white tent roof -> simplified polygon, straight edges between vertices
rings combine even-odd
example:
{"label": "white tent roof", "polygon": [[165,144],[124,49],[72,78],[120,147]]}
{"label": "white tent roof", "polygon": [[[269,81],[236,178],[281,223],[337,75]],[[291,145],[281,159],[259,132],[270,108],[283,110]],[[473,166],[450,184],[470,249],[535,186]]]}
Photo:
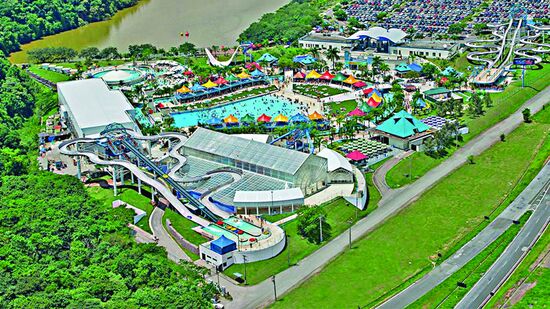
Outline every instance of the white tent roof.
{"label": "white tent roof", "polygon": [[375,26],[377,27],[372,27],[367,30],[358,31],[349,37],[348,39],[354,40],[359,39],[366,36],[375,39],[386,38],[395,43],[400,43],[407,35],[407,33],[400,29],[394,28],[386,29],[381,27]]}
{"label": "white tent roof", "polygon": [[121,123],[121,124],[134,123],[126,111],[134,109],[122,92],[117,90],[110,90],[103,80],[99,79],[86,79],[57,83],[58,93],[63,96],[67,105],[81,129],[102,126],[112,123]]}
{"label": "white tent roof", "polygon": [[328,165],[328,171],[331,172],[340,168],[341,168],[350,172],[353,172],[352,166],[350,162],[344,157],[338,153],[330,149],[326,148],[325,148],[316,155],[327,159]]}
{"label": "white tent roof", "polygon": [[251,140],[263,143],[267,143],[269,140],[270,136],[267,134],[234,134],[234,136],[235,136],[249,140]]}
{"label": "white tent roof", "polygon": [[276,202],[303,199],[304,196],[300,188],[290,188],[290,189],[267,191],[236,191],[234,197],[233,202],[238,203],[251,203],[272,202],[270,201]]}
{"label": "white tent roof", "polygon": [[107,82],[114,82],[125,81],[131,79],[132,75],[128,72],[124,70],[114,70],[107,73],[101,77],[101,78]]}

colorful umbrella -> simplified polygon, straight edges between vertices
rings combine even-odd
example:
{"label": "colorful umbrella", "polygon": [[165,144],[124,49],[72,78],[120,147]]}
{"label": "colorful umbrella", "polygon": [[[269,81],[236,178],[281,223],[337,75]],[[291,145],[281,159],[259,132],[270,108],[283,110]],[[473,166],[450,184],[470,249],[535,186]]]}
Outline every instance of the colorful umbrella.
{"label": "colorful umbrella", "polygon": [[227,81],[230,82],[231,82],[239,80],[239,78],[238,78],[232,74],[228,74],[226,78]]}
{"label": "colorful umbrella", "polygon": [[366,83],[362,81],[359,81],[355,83],[354,82],[353,86],[359,88],[365,87],[367,85]]}
{"label": "colorful umbrella", "polygon": [[319,79],[326,80],[331,80],[336,76],[334,75],[333,75],[328,71],[324,72],[319,78]]}
{"label": "colorful umbrella", "polygon": [[215,83],[210,80],[207,80],[209,81],[201,85],[204,87],[208,89],[211,88],[216,87],[219,85]]}
{"label": "colorful umbrella", "polygon": [[269,122],[271,121],[271,117],[264,114],[263,114],[259,117],[258,117],[257,121],[260,122]]}
{"label": "colorful umbrella", "polygon": [[247,114],[241,118],[241,122],[246,123],[252,123],[256,120],[249,114]]}
{"label": "colorful umbrella", "polygon": [[250,77],[249,73],[248,75],[244,70],[242,72],[236,75],[237,77],[241,79],[245,79]]}
{"label": "colorful umbrella", "polygon": [[294,76],[295,79],[304,79],[305,77],[304,73],[300,72],[297,72]]}
{"label": "colorful umbrella", "polygon": [[361,152],[357,150],[356,150],[347,154],[346,157],[347,158],[354,161],[359,161],[369,158]]}
{"label": "colorful umbrella", "polygon": [[231,113],[228,117],[224,118],[224,123],[238,123],[238,119],[232,114]]}
{"label": "colorful umbrella", "polygon": [[337,81],[342,82],[345,80],[346,80],[346,76],[339,72],[333,79],[333,81]]}
{"label": "colorful umbrella", "polygon": [[311,114],[308,116],[310,120],[315,120],[313,121],[322,120],[324,119],[323,115],[322,115],[316,111],[315,112]]}
{"label": "colorful umbrella", "polygon": [[187,93],[192,91],[187,87],[184,85],[176,91],[179,93]]}
{"label": "colorful umbrella", "polygon": [[214,82],[219,85],[227,84],[229,82],[221,76],[215,81]]}
{"label": "colorful umbrella", "polygon": [[274,121],[277,122],[288,122],[288,117],[285,116],[281,114],[279,114],[279,115],[275,117]]}
{"label": "colorful umbrella", "polygon": [[342,81],[345,83],[352,85],[359,81],[360,80],[358,80],[352,75],[351,75],[344,80]]}
{"label": "colorful umbrella", "polygon": [[308,79],[318,79],[321,75],[317,72],[314,70],[313,70],[307,74],[305,78]]}
{"label": "colorful umbrella", "polygon": [[347,116],[351,116],[360,117],[365,116],[365,113],[361,110],[359,108],[355,108],[353,111],[349,112]]}
{"label": "colorful umbrella", "polygon": [[382,101],[382,97],[380,96],[376,93],[372,93],[370,97],[371,98],[375,100],[376,102],[380,102]]}
{"label": "colorful umbrella", "polygon": [[366,95],[370,94],[373,90],[373,88],[367,88],[363,90],[363,93]]}
{"label": "colorful umbrella", "polygon": [[380,102],[382,101],[378,102],[371,97],[371,98],[368,99],[367,104],[371,107],[376,108],[382,103]]}

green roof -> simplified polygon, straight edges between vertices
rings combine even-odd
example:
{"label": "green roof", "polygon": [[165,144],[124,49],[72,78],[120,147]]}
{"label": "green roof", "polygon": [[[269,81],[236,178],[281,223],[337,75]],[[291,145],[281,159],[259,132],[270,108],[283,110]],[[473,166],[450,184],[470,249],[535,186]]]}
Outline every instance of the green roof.
{"label": "green roof", "polygon": [[336,81],[345,81],[343,80],[347,79],[347,77],[341,73],[340,72],[331,80]]}
{"label": "green roof", "polygon": [[377,130],[396,136],[403,138],[406,138],[429,129],[429,126],[420,121],[410,114],[403,110],[391,116],[388,120],[377,126]]}
{"label": "green roof", "polygon": [[407,72],[411,70],[407,64],[403,62],[399,64],[395,67],[395,69],[396,71],[401,72]]}
{"label": "green roof", "polygon": [[442,94],[451,92],[447,88],[443,87],[440,87],[436,88],[430,89],[424,92],[425,95],[430,95],[428,96]]}

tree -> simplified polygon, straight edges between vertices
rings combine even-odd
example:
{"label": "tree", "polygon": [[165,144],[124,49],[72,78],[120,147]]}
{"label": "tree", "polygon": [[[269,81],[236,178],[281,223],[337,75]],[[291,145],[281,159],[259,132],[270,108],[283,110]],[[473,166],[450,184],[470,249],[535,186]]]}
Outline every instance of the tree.
{"label": "tree", "polygon": [[325,55],[326,56],[328,60],[332,61],[332,66],[334,70],[335,67],[335,61],[340,59],[339,53],[337,48],[331,47],[326,50]]}
{"label": "tree", "polygon": [[98,48],[96,47],[88,47],[90,48],[85,48],[80,51],[79,55],[81,58],[88,59],[96,59],[98,56],[100,52]]}
{"label": "tree", "polygon": [[481,99],[478,93],[474,92],[470,98],[469,109],[468,109],[471,115],[475,117],[475,116],[479,116],[483,114],[483,104]]}
{"label": "tree", "polygon": [[322,240],[325,241],[329,239],[331,235],[331,227],[327,220],[327,216],[326,212],[323,207],[319,206],[313,207],[309,207],[305,206],[300,208],[298,212],[298,233],[312,243],[319,244],[321,243],[321,234],[322,236]]}
{"label": "tree", "polygon": [[464,30],[467,24],[460,22],[459,23],[451,24],[448,29],[448,33],[451,34],[461,34]]}
{"label": "tree", "polygon": [[476,23],[473,27],[475,34],[480,34],[484,31],[488,29],[488,25],[484,23]]}
{"label": "tree", "polygon": [[439,71],[439,69],[434,65],[430,63],[427,63],[423,65],[421,73],[423,74],[430,79],[432,79],[434,75],[438,73]]}
{"label": "tree", "polygon": [[335,18],[338,20],[343,21],[347,19],[347,15],[345,11],[341,9],[339,9],[334,12],[334,13]]}
{"label": "tree", "polygon": [[523,119],[525,123],[530,123],[532,121],[531,118],[531,112],[529,108],[527,108],[522,111]]}
{"label": "tree", "polygon": [[197,50],[194,44],[189,42],[185,42],[178,47],[178,50],[183,54],[187,56],[192,56],[196,54],[197,52]]}
{"label": "tree", "polygon": [[484,104],[486,108],[492,107],[493,105],[493,103],[489,93],[485,92],[483,96],[483,106]]}
{"label": "tree", "polygon": [[106,59],[108,60],[115,59],[120,57],[120,55],[117,48],[115,47],[107,47],[102,50],[101,51],[98,56],[101,59]]}

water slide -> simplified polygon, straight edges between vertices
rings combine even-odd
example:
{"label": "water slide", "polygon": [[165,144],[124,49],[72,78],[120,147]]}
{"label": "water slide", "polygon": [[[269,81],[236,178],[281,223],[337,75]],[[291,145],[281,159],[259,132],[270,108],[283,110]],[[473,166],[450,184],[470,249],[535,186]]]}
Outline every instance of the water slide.
{"label": "water slide", "polygon": [[271,141],[269,144],[272,145],[284,138],[288,137],[292,134],[296,140],[297,137],[298,139],[301,134],[305,134],[309,148],[309,153],[312,154],[314,153],[314,149],[313,142],[311,139],[308,129],[304,130],[299,129],[295,129],[286,133]]}
{"label": "water slide", "polygon": [[237,47],[229,60],[223,62],[216,59],[212,54],[208,48],[205,48],[205,51],[207,55],[209,62],[212,66],[219,67],[226,67],[230,65],[238,51],[240,47]]}
{"label": "water slide", "polygon": [[533,25],[527,25],[536,31],[534,35],[524,37],[520,39],[520,43],[524,46],[514,51],[515,55],[524,58],[533,59],[536,65],[542,61],[542,58],[535,54],[545,54],[550,53],[550,44],[542,43],[535,42],[538,38],[542,36],[544,31],[550,31],[550,27],[541,27]]}
{"label": "water slide", "polygon": [[[466,42],[465,44],[468,48],[477,49],[487,49],[487,51],[470,52],[467,56],[467,59],[471,61],[484,62],[486,63],[488,69],[492,68],[497,61],[501,58],[503,52],[506,45],[506,39],[511,28],[514,20],[510,20],[508,26],[504,32],[504,35],[500,34],[500,29],[505,26],[504,24],[488,25],[495,29],[491,32],[494,37],[495,38],[483,40],[474,40]],[[480,56],[490,55],[492,54],[497,54],[494,59],[483,58]],[[499,46],[495,45],[500,42]]]}
{"label": "water slide", "polygon": [[[518,25],[515,31],[514,32],[511,43],[510,44],[510,48],[507,56],[503,62],[501,63],[499,67],[503,67],[507,66],[512,58],[512,56],[514,53],[515,46],[518,39],[518,33],[520,32],[523,21],[521,18],[518,23]],[[506,45],[503,45],[503,49],[504,47]]]}

